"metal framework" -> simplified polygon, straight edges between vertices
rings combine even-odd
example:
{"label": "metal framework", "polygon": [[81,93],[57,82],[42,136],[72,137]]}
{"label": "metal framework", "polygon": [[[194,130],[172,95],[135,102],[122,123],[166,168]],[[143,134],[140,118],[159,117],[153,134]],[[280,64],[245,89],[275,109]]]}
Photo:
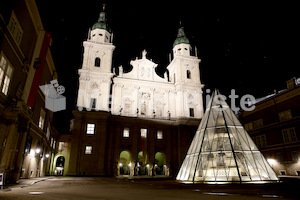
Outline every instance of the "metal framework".
{"label": "metal framework", "polygon": [[176,179],[186,181],[217,182],[241,182],[278,180],[277,175],[266,160],[244,128],[226,102],[220,94],[218,90],[215,90],[205,112],[205,114],[200,124],[184,160]]}

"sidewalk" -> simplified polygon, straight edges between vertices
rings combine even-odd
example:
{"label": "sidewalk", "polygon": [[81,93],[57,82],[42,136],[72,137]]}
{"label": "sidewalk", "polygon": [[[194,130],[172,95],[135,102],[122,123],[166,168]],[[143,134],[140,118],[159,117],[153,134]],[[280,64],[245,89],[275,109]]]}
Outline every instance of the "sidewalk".
{"label": "sidewalk", "polygon": [[48,176],[44,176],[46,177],[30,178],[25,179],[21,178],[18,182],[19,183],[14,184],[10,184],[4,185],[4,189],[2,190],[7,191],[11,191],[11,189],[17,188],[21,188],[29,186],[40,182],[48,180],[53,178],[55,177]]}
{"label": "sidewalk", "polygon": [[155,180],[159,179],[170,180],[174,180],[174,178],[169,176],[159,175],[154,176],[142,175],[137,176],[125,175],[121,175],[114,177],[117,179],[122,179],[135,180],[133,179],[142,180]]}

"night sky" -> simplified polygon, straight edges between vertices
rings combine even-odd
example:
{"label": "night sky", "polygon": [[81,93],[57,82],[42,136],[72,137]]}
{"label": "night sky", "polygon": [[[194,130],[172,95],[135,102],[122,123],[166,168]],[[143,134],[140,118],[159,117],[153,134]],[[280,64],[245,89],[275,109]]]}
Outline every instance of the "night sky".
{"label": "night sky", "polygon": [[258,98],[279,90],[286,88],[286,80],[295,77],[300,77],[299,62],[299,12],[296,5],[285,1],[275,1],[254,3],[254,1],[244,1],[238,4],[229,3],[225,1],[221,4],[214,0],[210,5],[195,1],[172,1],[168,4],[162,1],[140,1],[136,2],[128,1],[115,1],[83,0],[76,1],[54,0],[50,1],[36,0],[45,30],[53,33],[53,39],[51,50],[58,75],[59,84],[65,86],[66,90],[64,94],[67,99],[67,110],[54,113],[54,124],[60,133],[68,133],[69,121],[72,117],[72,111],[76,105],[78,85],[77,69],[81,68],[83,47],[82,42],[87,39],[88,30],[97,21],[102,8],[102,4],[106,2],[106,9],[109,25],[112,29],[116,48],[114,52],[113,67],[121,65],[130,71],[130,60],[140,57],[143,49],[148,51],[147,57],[157,63],[159,72],[164,72],[169,62],[169,54],[172,50],[173,43],[176,38],[180,20],[193,48],[197,46],[199,56],[201,60],[200,68],[201,80],[205,86],[204,90],[218,88],[222,94],[229,95],[231,89],[235,89],[238,95],[250,94]]}

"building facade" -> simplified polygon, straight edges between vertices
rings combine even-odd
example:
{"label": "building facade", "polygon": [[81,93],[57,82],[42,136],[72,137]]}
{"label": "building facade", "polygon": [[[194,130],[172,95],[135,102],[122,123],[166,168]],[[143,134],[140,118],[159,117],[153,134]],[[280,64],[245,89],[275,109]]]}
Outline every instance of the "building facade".
{"label": "building facade", "polygon": [[299,160],[300,146],[300,95],[299,78],[297,82],[294,78],[287,81],[288,88],[279,92],[257,100],[254,111],[241,112],[239,115],[240,119],[243,123],[246,129],[260,150],[278,175],[300,175],[300,164]]}
{"label": "building facade", "polygon": [[56,130],[52,127],[52,119],[53,113],[45,108],[45,96],[38,87],[48,83],[52,80],[57,78],[55,67],[49,48],[50,34],[45,31],[42,24],[36,4],[34,0],[17,0],[9,2],[10,7],[1,7],[1,29],[0,52],[0,142],[1,146],[0,153],[0,173],[4,173],[4,178],[6,183],[12,183],[18,181],[20,177],[24,178],[39,177],[49,173],[51,162],[51,155],[54,154],[55,141],[58,134]]}
{"label": "building facade", "polygon": [[142,56],[130,62],[133,68],[130,72],[124,73],[121,65],[118,70],[113,70],[112,63],[114,47],[111,38],[111,31],[106,21],[106,14],[104,10],[100,15],[98,21],[92,26],[87,41],[83,42],[84,50],[82,67],[78,72],[80,76],[77,104],[78,109],[73,111],[74,116],[71,140],[65,138],[59,142],[69,141],[70,154],[68,162],[68,170],[64,170],[64,174],[69,175],[163,175],[172,176],[176,174],[179,168],[201,119],[203,114],[202,90],[203,86],[200,81],[199,58],[191,54],[191,46],[182,26],[179,28],[177,36],[173,45],[173,59],[167,68],[170,75],[159,76],[155,71],[157,64],[148,59],[146,50],[142,51]]}

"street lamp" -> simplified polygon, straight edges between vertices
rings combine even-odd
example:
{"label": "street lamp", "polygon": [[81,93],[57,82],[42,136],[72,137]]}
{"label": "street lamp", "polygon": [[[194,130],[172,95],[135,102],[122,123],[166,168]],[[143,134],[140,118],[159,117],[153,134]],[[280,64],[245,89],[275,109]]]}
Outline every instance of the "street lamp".
{"label": "street lamp", "polygon": [[273,167],[273,165],[277,163],[275,159],[267,159],[268,163]]}
{"label": "street lamp", "polygon": [[42,151],[41,150],[40,148],[37,148],[35,152],[38,154]]}

